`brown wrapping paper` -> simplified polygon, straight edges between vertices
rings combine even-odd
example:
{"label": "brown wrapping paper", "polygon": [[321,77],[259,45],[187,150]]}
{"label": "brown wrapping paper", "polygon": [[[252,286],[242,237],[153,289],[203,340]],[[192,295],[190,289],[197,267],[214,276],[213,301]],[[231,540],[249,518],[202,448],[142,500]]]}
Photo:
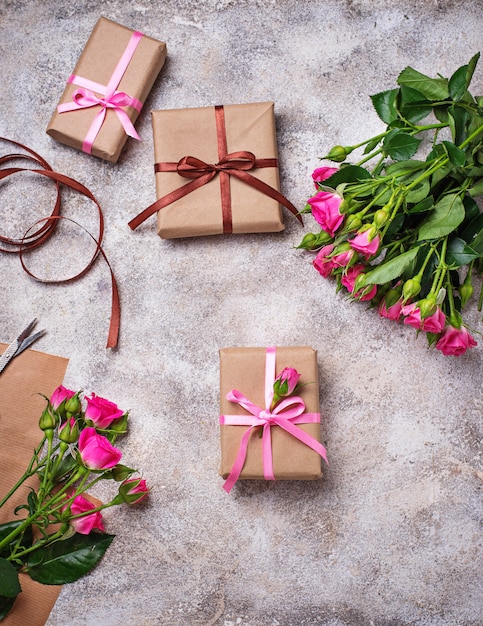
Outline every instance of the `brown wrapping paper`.
{"label": "brown wrapping paper", "polygon": [[[213,164],[219,161],[214,107],[191,108],[193,109],[152,111],[155,163],[168,162],[177,162],[185,156],[192,156]],[[165,239],[218,234],[223,234],[220,183],[218,176],[204,186],[158,211],[157,222],[158,235]],[[277,151],[274,106],[272,102],[224,106],[228,152],[250,151],[258,158],[277,158]],[[230,181],[233,233],[277,232],[284,229],[280,203],[232,176]],[[182,177],[175,172],[156,172],[156,194],[158,199],[187,183],[188,179]],[[250,173],[279,191],[280,187],[278,167],[252,169]]]}
{"label": "brown wrapping paper", "polygon": [[[220,350],[220,414],[250,414],[237,404],[226,400],[226,394],[233,389],[237,389],[258,406],[264,407],[265,348],[227,348]],[[275,478],[287,480],[314,480],[322,477],[321,464],[321,456],[278,426],[272,426],[271,431],[273,464]],[[304,400],[307,413],[319,412],[319,400],[317,354],[311,347],[276,347],[276,377],[286,367],[294,367],[301,375],[299,383],[311,383],[303,386],[297,394]],[[225,479],[229,474],[237,454],[242,437],[248,426],[220,425],[221,449],[221,458],[220,475]],[[262,456],[262,440],[258,435],[258,430],[254,429],[249,445],[245,464],[239,479],[264,479]],[[320,424],[301,424],[297,426],[320,442]]]}
{"label": "brown wrapping paper", "polygon": [[[12,361],[0,375],[0,494],[3,496],[23,474],[31,458],[34,449],[40,442],[42,434],[38,426],[38,420],[45,406],[45,400],[40,394],[50,397],[56,387],[62,383],[68,363],[67,359],[31,350],[26,350]],[[48,586],[35,582],[25,575],[20,575],[22,590],[7,618],[2,622],[2,626],[43,626],[60,592],[61,586]],[[0,510],[0,524],[13,519],[13,511],[16,506],[26,501],[28,492],[27,485],[35,483],[27,482]],[[6,348],[6,344],[0,344],[0,355]]]}
{"label": "brown wrapping paper", "polygon": [[[134,31],[101,16],[95,26],[73,72],[71,73],[104,85],[107,84]],[[138,45],[117,90],[128,94],[144,103],[165,61],[167,52],[166,44],[144,35]],[[56,109],[47,128],[47,133],[59,142],[81,150],[83,141],[100,107],[94,107],[61,113]],[[126,134],[114,110],[107,111],[105,120],[93,145],[92,154],[108,161],[116,162],[127,139]],[[71,102],[73,93],[79,88],[73,84],[67,84],[59,103]],[[133,124],[140,113],[130,106],[125,109]]]}

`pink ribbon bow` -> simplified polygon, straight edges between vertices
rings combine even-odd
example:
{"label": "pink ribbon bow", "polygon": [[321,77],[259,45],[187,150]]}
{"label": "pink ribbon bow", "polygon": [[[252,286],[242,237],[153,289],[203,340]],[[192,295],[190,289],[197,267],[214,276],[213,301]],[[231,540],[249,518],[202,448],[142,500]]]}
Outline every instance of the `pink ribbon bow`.
{"label": "pink ribbon bow", "polygon": [[275,380],[275,367],[276,347],[267,347],[266,352],[265,385],[265,410],[257,406],[239,391],[235,390],[228,392],[227,399],[238,404],[253,415],[220,415],[220,424],[229,425],[248,425],[249,427],[242,437],[236,458],[228,477],[223,485],[223,489],[229,493],[238,479],[245,463],[249,440],[254,428],[262,426],[262,453],[265,480],[275,480],[273,465],[270,429],[272,425],[277,425],[315,451],[327,462],[326,451],[323,445],[302,430],[296,427],[296,424],[320,422],[320,413],[305,413],[305,404],[302,398],[298,396],[286,397],[271,412],[270,408],[273,398],[273,384]]}
{"label": "pink ribbon bow", "polygon": [[140,112],[143,105],[139,100],[125,93],[116,90],[124,74],[143,35],[136,30],[132,35],[130,40],[109,81],[107,86],[76,75],[71,75],[67,82],[81,87],[73,93],[71,102],[58,105],[57,110],[62,113],[97,106],[101,107],[94,119],[83,142],[82,150],[90,155],[95,140],[104,122],[108,109],[113,109],[118,117],[123,128],[127,135],[137,139],[141,139],[134,127],[127,113],[122,107],[130,106]]}

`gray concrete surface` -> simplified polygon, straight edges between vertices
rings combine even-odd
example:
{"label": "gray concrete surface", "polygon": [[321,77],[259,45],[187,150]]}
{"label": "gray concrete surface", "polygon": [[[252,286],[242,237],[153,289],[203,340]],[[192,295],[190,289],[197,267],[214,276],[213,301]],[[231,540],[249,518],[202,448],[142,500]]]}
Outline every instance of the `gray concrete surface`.
{"label": "gray concrete surface", "polygon": [[[480,434],[483,399],[481,387],[483,344],[461,358],[448,358],[427,349],[425,339],[347,300],[311,268],[311,257],[293,248],[312,224],[302,228],[287,213],[285,233],[166,241],[157,238],[153,219],[133,234],[126,222],[155,198],[150,110],[268,100],[275,101],[283,192],[300,208],[312,191],[310,176],[320,157],[334,143],[350,144],[376,133],[382,126],[372,109],[369,95],[392,87],[399,72],[408,64],[425,73],[449,75],[481,48],[483,29],[480,0],[307,1],[76,0],[4,0],[0,5],[0,135],[23,142],[42,154],[57,170],[86,184],[101,202],[106,220],[105,250],[120,284],[122,314],[119,350],[105,350],[110,301],[109,274],[101,261],[79,282],[60,286],[40,284],[27,277],[15,256],[1,255],[0,339],[7,342],[24,322],[37,315],[48,332],[36,347],[71,359],[64,384],[108,397],[131,412],[131,431],[122,446],[127,464],[139,467],[154,488],[149,504],[141,508],[107,512],[107,528],[118,536],[98,569],[77,583],[63,588],[47,626],[306,626],[475,626],[482,623],[481,481]],[[218,350],[221,346],[310,345],[319,351],[322,427],[331,463],[324,480],[313,483],[243,483],[227,496],[218,475]],[[130,140],[118,164],[108,164],[54,142],[44,133],[54,106],[96,20],[100,14],[168,42],[168,61],[136,124],[144,142]],[[3,190],[1,231],[12,236],[49,211],[50,189],[36,180]],[[32,267],[57,276],[76,263],[89,243],[79,231],[67,229],[60,240],[31,259]],[[94,231],[97,221],[91,204],[70,196],[63,212]],[[483,68],[479,66],[474,78],[475,92],[483,93]],[[473,304],[467,322],[481,329],[481,317]]]}

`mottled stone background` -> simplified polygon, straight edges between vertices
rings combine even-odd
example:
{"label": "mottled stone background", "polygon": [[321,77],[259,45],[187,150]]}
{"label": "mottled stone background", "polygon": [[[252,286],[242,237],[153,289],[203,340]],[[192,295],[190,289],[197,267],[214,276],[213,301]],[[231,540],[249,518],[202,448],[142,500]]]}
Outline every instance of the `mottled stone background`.
{"label": "mottled stone background", "polygon": [[[118,535],[99,568],[76,584],[64,587],[47,626],[305,626],[476,626],[482,619],[481,485],[480,430],[483,399],[481,387],[483,344],[460,358],[444,357],[411,329],[383,320],[363,305],[350,303],[312,269],[310,255],[294,248],[312,225],[309,218],[304,230],[287,213],[285,233],[166,241],[156,237],[154,219],[133,233],[126,222],[155,199],[150,110],[268,100],[275,101],[283,192],[300,208],[312,191],[311,172],[334,143],[352,144],[383,129],[368,95],[394,87],[396,77],[407,64],[430,75],[449,75],[482,47],[482,5],[480,0],[325,0],[240,1],[140,0],[2,0],[0,7],[0,135],[28,144],[60,171],[86,184],[100,201],[106,220],[105,249],[120,284],[122,315],[119,350],[105,350],[110,306],[110,276],[102,260],[80,281],[62,286],[40,284],[27,277],[14,255],[1,255],[0,340],[9,341],[24,322],[37,315],[48,332],[36,348],[71,359],[64,384],[106,397],[131,410],[131,432],[122,445],[126,463],[140,468],[154,489],[149,504],[137,509],[112,509],[106,514],[108,531]],[[312,345],[319,354],[323,438],[332,463],[323,480],[315,483],[242,483],[228,496],[218,475],[218,350],[221,346]],[[91,30],[100,14],[167,42],[169,58],[137,124],[143,143],[130,140],[118,164],[108,164],[56,143],[44,133],[47,122]],[[49,185],[26,179],[1,191],[1,231],[13,236],[50,211],[51,191]],[[90,240],[66,225],[61,238],[28,260],[43,275],[58,276],[82,265]],[[64,214],[95,230],[96,218],[94,206],[67,192]],[[474,304],[467,313],[467,323],[482,330],[481,315]],[[473,90],[483,94],[483,67],[476,70]]]}

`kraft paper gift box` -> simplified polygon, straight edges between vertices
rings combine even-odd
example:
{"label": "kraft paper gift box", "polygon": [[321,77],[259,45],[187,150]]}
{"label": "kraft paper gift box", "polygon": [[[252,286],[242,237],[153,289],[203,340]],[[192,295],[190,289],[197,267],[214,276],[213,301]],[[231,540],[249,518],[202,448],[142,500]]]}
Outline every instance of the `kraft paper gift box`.
{"label": "kraft paper gift box", "polygon": [[[133,125],[165,61],[167,52],[166,44],[101,16],[96,24],[68,82],[47,128],[47,133],[59,142],[84,151],[111,162],[117,161],[129,135],[139,139]],[[116,91],[110,101],[119,108],[105,108],[96,102],[106,95],[106,87]],[[105,120],[100,119],[105,112]]]}
{"label": "kraft paper gift box", "polygon": [[[280,192],[274,106],[273,102],[261,102],[196,108],[152,111],[154,143],[156,193],[157,201],[128,224],[134,229],[145,219],[157,211],[157,233],[165,239],[232,233],[249,233],[278,232],[284,229],[281,210],[281,202],[294,213],[298,211]],[[265,191],[252,186],[254,178]],[[179,162],[187,157],[189,158],[178,171]],[[275,191],[275,197],[269,195],[268,187]],[[247,158],[255,158],[252,168]],[[208,169],[214,165],[219,167],[218,171]],[[227,174],[225,169],[233,165],[233,169]],[[183,191],[194,188],[185,195]],[[186,177],[177,172],[182,170]]]}
{"label": "kraft paper gift box", "polygon": [[[229,476],[235,461],[243,435],[249,427],[245,425],[227,425],[224,418],[229,415],[251,415],[238,404],[227,400],[226,394],[235,388],[256,405],[263,408],[265,404],[265,378],[267,349],[263,348],[226,348],[220,350],[220,422],[221,464],[219,473],[224,479]],[[270,426],[274,479],[295,480],[315,480],[321,478],[322,474],[320,454],[278,426]],[[299,383],[303,385],[296,393],[305,403],[305,414],[319,414],[319,398],[317,352],[309,347],[276,347],[276,377],[286,367],[295,368],[301,375]],[[239,479],[264,479],[262,439],[259,435],[260,429],[254,427],[249,440],[246,457]],[[309,435],[323,449],[320,443],[320,420],[313,423],[299,423],[296,427]],[[325,460],[325,449],[323,455]]]}

